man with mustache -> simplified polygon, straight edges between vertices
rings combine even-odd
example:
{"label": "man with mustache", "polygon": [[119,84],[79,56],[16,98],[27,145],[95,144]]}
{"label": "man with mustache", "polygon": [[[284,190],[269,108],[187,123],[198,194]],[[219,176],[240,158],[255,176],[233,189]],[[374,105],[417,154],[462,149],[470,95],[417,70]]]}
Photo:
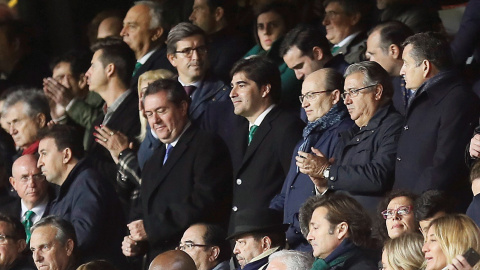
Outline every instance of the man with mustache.
{"label": "man with mustache", "polygon": [[229,99],[230,88],[221,81],[208,74],[207,69],[208,69],[206,35],[204,31],[199,27],[190,23],[180,23],[169,31],[167,39],[167,57],[172,65],[178,70],[178,80],[192,100],[189,109],[189,113],[191,120],[195,122],[201,117],[208,105]]}

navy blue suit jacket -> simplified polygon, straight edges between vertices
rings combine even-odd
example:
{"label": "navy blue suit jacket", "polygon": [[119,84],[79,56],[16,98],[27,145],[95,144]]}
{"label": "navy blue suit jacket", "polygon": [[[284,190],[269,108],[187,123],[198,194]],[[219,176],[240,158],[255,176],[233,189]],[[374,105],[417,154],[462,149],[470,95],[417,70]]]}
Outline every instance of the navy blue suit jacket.
{"label": "navy blue suit jacket", "polygon": [[222,81],[209,76],[202,80],[200,85],[193,93],[191,99],[192,99],[191,103],[189,107],[189,111],[190,119],[195,122],[199,123],[203,114],[208,106],[215,106],[216,103],[220,101],[230,100],[229,96],[231,88]]}

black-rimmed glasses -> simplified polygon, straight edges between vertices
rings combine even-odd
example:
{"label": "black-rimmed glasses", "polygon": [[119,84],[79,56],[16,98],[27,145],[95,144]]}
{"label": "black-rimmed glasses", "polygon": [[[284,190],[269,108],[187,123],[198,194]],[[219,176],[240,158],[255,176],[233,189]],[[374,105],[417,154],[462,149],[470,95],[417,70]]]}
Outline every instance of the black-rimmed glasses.
{"label": "black-rimmed glasses", "polygon": [[179,246],[175,249],[185,251],[187,249],[192,249],[194,247],[209,247],[212,245],[196,244],[192,242],[187,242],[183,244],[179,244]]}
{"label": "black-rimmed glasses", "polygon": [[205,55],[207,52],[207,47],[204,45],[194,48],[186,48],[180,51],[175,51],[175,53],[179,53],[184,55],[186,57],[190,57],[193,55],[193,51],[198,51],[196,52],[200,55]]}
{"label": "black-rimmed glasses", "polygon": [[332,92],[332,90],[325,90],[323,91],[309,92],[304,95],[300,95],[299,97],[300,103],[303,103],[304,100],[310,101],[314,99],[315,95],[322,93],[328,92]]}

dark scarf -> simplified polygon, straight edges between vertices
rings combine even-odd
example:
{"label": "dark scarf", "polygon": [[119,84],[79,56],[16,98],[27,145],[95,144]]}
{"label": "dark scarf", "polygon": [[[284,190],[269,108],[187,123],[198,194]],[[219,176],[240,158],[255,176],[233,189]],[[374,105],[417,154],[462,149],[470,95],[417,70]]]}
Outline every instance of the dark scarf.
{"label": "dark scarf", "polygon": [[310,148],[316,143],[323,133],[326,130],[333,126],[344,119],[348,114],[346,107],[343,103],[337,102],[339,103],[334,104],[332,108],[323,116],[313,122],[308,122],[307,126],[303,129],[303,135],[304,141],[299,148],[299,151],[306,152],[310,152]]}
{"label": "dark scarf", "polygon": [[345,239],[333,252],[324,259],[317,258],[313,264],[311,270],[326,270],[330,269],[335,266],[345,263],[345,261],[354,256],[357,252],[357,247],[349,239]]}

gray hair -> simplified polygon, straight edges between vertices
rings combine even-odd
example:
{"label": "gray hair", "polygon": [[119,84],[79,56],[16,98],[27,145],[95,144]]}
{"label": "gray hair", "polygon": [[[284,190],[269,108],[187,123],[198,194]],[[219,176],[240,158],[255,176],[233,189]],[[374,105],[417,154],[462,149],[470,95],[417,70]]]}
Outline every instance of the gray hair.
{"label": "gray hair", "polygon": [[29,117],[33,119],[35,117],[40,113],[44,114],[47,122],[51,120],[49,103],[43,91],[39,89],[18,89],[11,93],[7,96],[3,105],[2,111],[2,115],[6,114],[9,108],[15,105],[21,101],[24,105],[24,113]]}
{"label": "gray hair", "polygon": [[196,35],[201,35],[204,39],[205,43],[206,41],[206,35],[204,31],[199,27],[191,23],[186,22],[182,22],[173,27],[168,34],[167,41],[166,40],[167,46],[167,54],[174,54],[176,50],[176,46],[177,42],[185,38],[190,37]]}
{"label": "gray hair", "polygon": [[269,263],[276,259],[285,264],[287,270],[300,270],[311,269],[314,259],[312,255],[308,253],[294,250],[281,250],[270,255],[269,259]]}
{"label": "gray hair", "polygon": [[58,242],[59,241],[64,247],[69,239],[73,240],[74,244],[74,251],[77,244],[77,240],[74,227],[71,223],[61,218],[56,216],[50,215],[42,219],[33,225],[31,229],[32,235],[34,231],[40,227],[44,227],[48,226],[53,227],[57,229],[56,233],[55,238]]}
{"label": "gray hair", "polygon": [[133,6],[143,5],[147,6],[149,9],[150,20],[149,29],[154,29],[159,27],[163,27],[164,21],[164,19],[162,15],[163,13],[163,9],[161,5],[159,3],[151,1],[145,0],[141,0],[143,1],[136,1]]}
{"label": "gray hair", "polygon": [[375,85],[383,85],[383,90],[381,98],[384,104],[392,99],[393,93],[394,91],[391,79],[387,71],[379,64],[375,62],[371,61],[362,61],[364,62],[355,63],[350,65],[345,72],[344,76],[345,78],[352,74],[359,72],[363,74],[364,78],[363,82],[364,86]]}

